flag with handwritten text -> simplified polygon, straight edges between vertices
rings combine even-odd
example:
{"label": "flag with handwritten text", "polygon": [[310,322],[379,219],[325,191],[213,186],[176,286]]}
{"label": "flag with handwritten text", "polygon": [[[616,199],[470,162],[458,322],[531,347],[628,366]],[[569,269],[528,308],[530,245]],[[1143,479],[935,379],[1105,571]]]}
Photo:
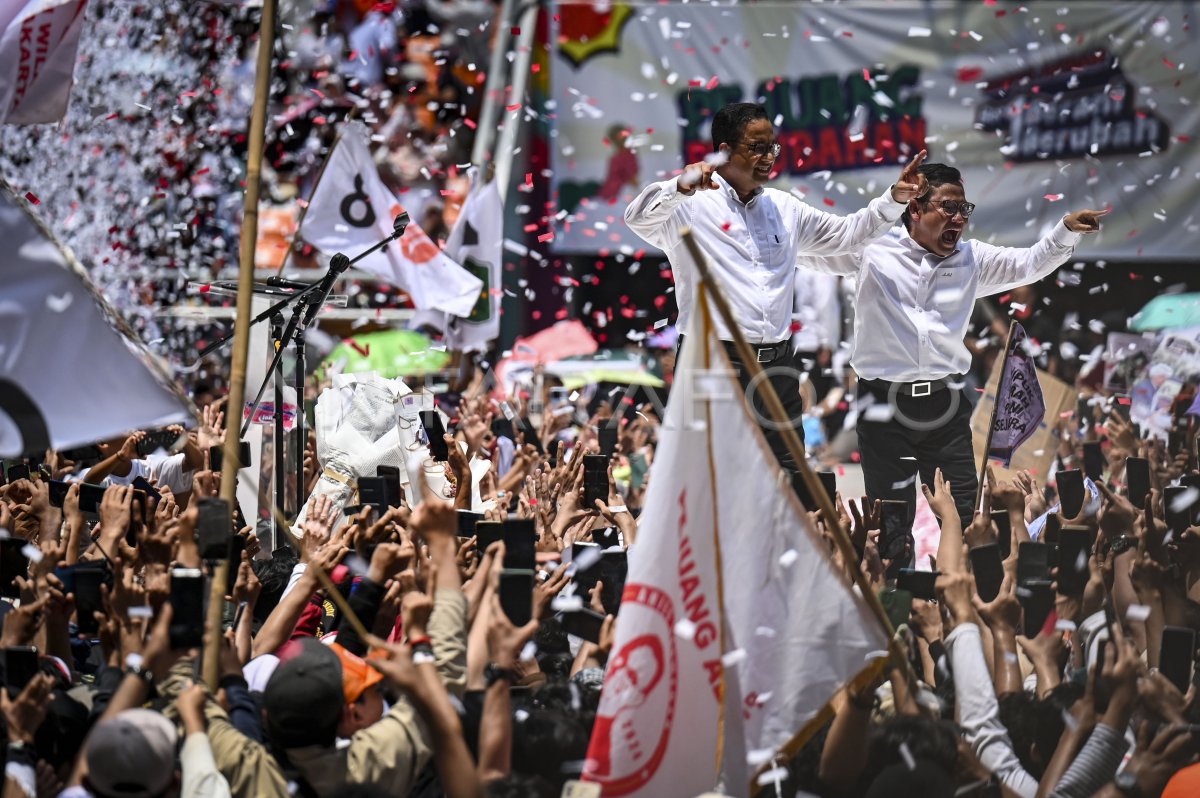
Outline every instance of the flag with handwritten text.
{"label": "flag with handwritten text", "polygon": [[15,124],[53,123],[62,119],[67,110],[78,46],[85,19],[86,0],[7,0],[0,4],[0,123]]}
{"label": "flag with handwritten text", "polygon": [[1035,363],[1026,348],[1027,335],[1019,323],[1014,324],[1000,379],[1000,384],[996,401],[989,458],[1002,461],[1005,467],[1009,466],[1017,448],[1036,433],[1045,416],[1045,403],[1037,376]]}

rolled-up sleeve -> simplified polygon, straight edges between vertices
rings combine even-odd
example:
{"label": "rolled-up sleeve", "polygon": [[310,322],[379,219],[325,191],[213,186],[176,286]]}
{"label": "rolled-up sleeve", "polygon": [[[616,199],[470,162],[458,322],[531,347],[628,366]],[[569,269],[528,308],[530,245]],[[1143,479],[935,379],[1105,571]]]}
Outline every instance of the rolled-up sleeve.
{"label": "rolled-up sleeve", "polygon": [[665,251],[672,249],[680,242],[682,232],[689,224],[684,201],[688,195],[679,192],[676,177],[668,180],[650,184],[627,206],[624,215],[627,226],[645,241]]}

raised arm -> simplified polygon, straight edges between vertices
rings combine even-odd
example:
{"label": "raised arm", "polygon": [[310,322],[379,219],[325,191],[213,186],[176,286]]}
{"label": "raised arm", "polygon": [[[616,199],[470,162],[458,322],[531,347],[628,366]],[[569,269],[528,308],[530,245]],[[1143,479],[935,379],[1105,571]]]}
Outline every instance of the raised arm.
{"label": "raised arm", "polygon": [[976,240],[970,241],[980,270],[980,277],[976,293],[977,297],[993,295],[1036,281],[1044,277],[1070,258],[1082,235],[1100,230],[1100,218],[1109,211],[1080,210],[1067,215],[1032,247],[1023,248],[994,246]]}

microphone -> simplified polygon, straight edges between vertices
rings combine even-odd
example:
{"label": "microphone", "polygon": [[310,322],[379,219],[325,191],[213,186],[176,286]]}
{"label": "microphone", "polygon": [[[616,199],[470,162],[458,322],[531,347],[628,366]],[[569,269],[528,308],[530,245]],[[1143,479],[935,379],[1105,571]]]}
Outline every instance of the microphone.
{"label": "microphone", "polygon": [[305,330],[313,321],[328,297],[338,277],[349,268],[350,261],[347,256],[339,252],[334,255],[331,259],[328,271],[315,290],[311,299],[306,299],[308,306],[300,327],[301,331]]}
{"label": "microphone", "polygon": [[394,219],[392,239],[398,239],[403,235],[410,221],[409,214],[405,211],[403,211]]}

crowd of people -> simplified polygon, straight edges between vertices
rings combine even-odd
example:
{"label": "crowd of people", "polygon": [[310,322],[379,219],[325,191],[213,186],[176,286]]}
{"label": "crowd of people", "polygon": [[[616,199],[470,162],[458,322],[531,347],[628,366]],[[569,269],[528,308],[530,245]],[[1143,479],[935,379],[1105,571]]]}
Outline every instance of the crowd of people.
{"label": "crowd of people", "polygon": [[[220,648],[218,685],[201,680],[198,629],[177,622],[188,610],[177,582],[206,569],[196,529],[221,476],[207,469],[208,448],[225,435],[218,399],[175,453],[138,457],[142,431],[91,452],[52,453],[8,466],[0,507],[5,562],[4,643],[7,795],[556,795],[583,772],[621,590],[587,571],[604,567],[586,543],[636,550],[639,512],[652,481],[671,478],[652,469],[661,426],[651,407],[578,400],[534,426],[521,396],[500,402],[480,390],[481,382],[447,410],[449,501],[429,493],[417,504],[347,509],[314,500],[300,535],[264,552],[251,526],[243,527],[223,625],[202,643]],[[1070,516],[1053,488],[1031,474],[987,482],[984,500],[993,512],[960,520],[950,486],[939,475],[925,496],[942,523],[935,593],[912,600],[889,585],[895,562],[881,558],[879,506],[837,496],[838,519],[810,516],[842,569],[862,569],[897,619],[900,651],[877,681],[850,686],[834,698],[835,718],[790,762],[787,783],[762,788],[770,795],[1191,795],[1200,777],[1192,669],[1200,545],[1195,489],[1172,490],[1200,478],[1190,445],[1172,452],[1160,441],[1140,439],[1115,400],[1091,404],[1093,416],[1064,424],[1061,467],[1073,466],[1087,442],[1101,441],[1108,459],[1102,476]],[[488,521],[533,527],[537,576],[527,601],[513,601],[507,579],[515,553],[470,527]],[[600,451],[605,428],[618,430],[606,500],[585,504],[583,455]],[[1132,501],[1126,486],[1126,457],[1152,462],[1150,492]],[[584,606],[604,618],[592,642],[566,633]],[[848,530],[860,562],[845,562],[832,542],[832,523]],[[99,574],[101,606],[84,601],[86,572]],[[107,487],[96,507],[86,506],[89,478]],[[17,664],[27,646],[37,653],[33,668]],[[472,462],[489,461],[473,490]],[[996,551],[997,568],[992,574],[980,552]],[[310,456],[309,487],[320,474]]]}

